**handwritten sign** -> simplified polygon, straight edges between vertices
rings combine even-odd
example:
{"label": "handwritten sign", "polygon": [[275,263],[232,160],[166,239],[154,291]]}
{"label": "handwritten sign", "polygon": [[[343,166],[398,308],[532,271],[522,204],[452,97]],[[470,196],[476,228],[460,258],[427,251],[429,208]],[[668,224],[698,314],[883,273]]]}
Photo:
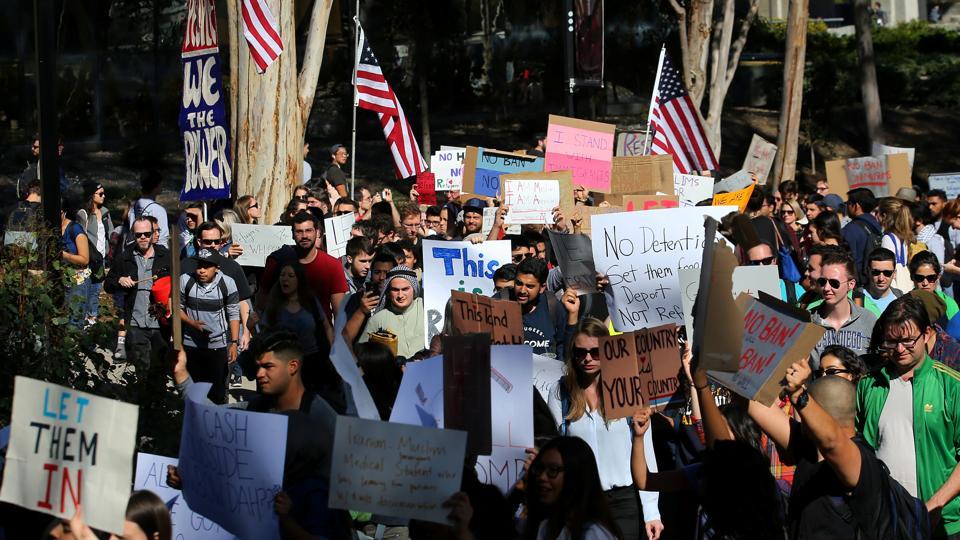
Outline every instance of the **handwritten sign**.
{"label": "handwritten sign", "polygon": [[776,144],[767,141],[758,135],[754,134],[742,167],[742,170],[746,171],[755,175],[761,185],[767,184],[766,183],[776,155],[777,149]]}
{"label": "handwritten sign", "polygon": [[623,198],[623,205],[627,211],[642,211],[655,209],[672,208],[678,208],[680,205],[678,197],[670,195],[625,195]]}
{"label": "handwritten sign", "polygon": [[553,252],[556,256],[565,282],[567,286],[574,289],[580,294],[588,293],[596,289],[596,270],[594,264],[590,238],[582,234],[562,234],[547,229]]}
{"label": "handwritten sign", "polygon": [[244,538],[279,538],[279,526],[273,500],[283,484],[284,461],[287,435],[287,417],[277,414],[251,412],[214,406],[206,397],[210,387],[210,383],[194,383],[186,393],[182,435],[179,453],[179,468],[183,481],[183,496],[191,508],[214,521],[229,532]]}
{"label": "handwritten sign", "polygon": [[294,245],[291,228],[287,226],[259,225],[252,225],[235,223],[231,225],[233,241],[243,247],[243,253],[234,260],[242,266],[263,267],[268,256],[285,245]]}
{"label": "handwritten sign", "polygon": [[652,194],[658,192],[673,194],[673,166],[672,157],[668,155],[654,155],[650,156],[616,157],[612,159],[611,185],[608,192],[612,194]]}
{"label": "handwritten sign", "polygon": [[489,336],[493,344],[520,345],[524,344],[523,335],[523,323],[519,303],[507,300],[496,300],[487,296],[455,291],[450,291],[452,304],[453,326],[456,335],[476,333],[482,333]]}
{"label": "handwritten sign", "polygon": [[178,459],[139,452],[137,456],[136,468],[133,487],[134,490],[148,490],[160,497],[166,504],[171,516],[173,539],[232,540],[236,537],[223,529],[217,524],[191,509],[185,502],[179,489],[172,488],[166,482],[168,465],[178,466]]}
{"label": "handwritten sign", "polygon": [[674,183],[674,190],[680,201],[680,206],[694,206],[701,201],[712,198],[713,194],[714,179],[711,177],[676,173],[673,175]]}
{"label": "handwritten sign", "polygon": [[445,309],[452,290],[490,296],[494,291],[493,275],[500,266],[511,261],[510,241],[488,241],[477,244],[469,242],[453,242],[430,240],[424,239],[423,244],[423,273],[426,340],[424,345],[429,346],[430,339],[441,332],[444,325]]}
{"label": "handwritten sign", "polygon": [[497,197],[501,190],[500,179],[501,175],[528,172],[544,172],[544,158],[521,154],[468,146],[464,157],[462,199],[475,196],[486,199]]}
{"label": "handwritten sign", "polygon": [[227,120],[224,103],[226,94],[222,88],[215,6],[215,0],[195,0],[187,3],[185,34],[181,54],[183,81],[182,97],[178,123],[182,135],[186,168],[184,184],[180,194],[180,201],[224,199],[230,198],[232,178]]}
{"label": "handwritten sign", "polygon": [[626,132],[618,132],[616,138],[616,145],[615,156],[626,156],[630,157],[639,156],[643,156],[646,132],[640,131],[628,131]]}
{"label": "handwritten sign", "polygon": [[548,396],[549,389],[555,387],[559,378],[565,374],[565,362],[552,358],[539,355],[533,355],[533,376],[534,386],[545,402],[548,400]]}
{"label": "handwritten sign", "polygon": [[431,206],[437,205],[437,196],[435,175],[433,172],[421,171],[416,175],[416,188],[419,195],[417,201],[419,204]]}
{"label": "handwritten sign", "polygon": [[678,375],[681,365],[677,336],[677,326],[671,323],[657,327],[638,330],[632,334],[634,338],[637,357],[637,364],[640,381],[640,390],[644,403],[658,411],[664,409],[679,387]]}
{"label": "handwritten sign", "polygon": [[728,193],[716,194],[713,198],[713,206],[737,206],[740,213],[744,212],[746,207],[753,192],[756,184],[752,184],[749,186],[740,190]]}
{"label": "handwritten sign", "polygon": [[420,361],[408,363],[404,368],[400,386],[391,411],[389,422],[436,428],[442,428],[444,424],[443,356],[435,356]]}
{"label": "handwritten sign", "polygon": [[679,273],[684,268],[699,268],[703,250],[704,234],[703,221],[705,214],[717,219],[737,209],[733,207],[692,207],[593,216],[594,233],[592,239],[594,261],[598,271],[608,276],[611,294],[607,296],[608,309],[615,329],[622,332],[658,326],[668,323],[682,324],[683,320]]}
{"label": "handwritten sign", "polygon": [[329,255],[336,258],[343,257],[346,253],[346,245],[352,236],[352,228],[356,221],[355,214],[351,213],[330,217],[324,219],[325,243],[326,250]]}
{"label": "handwritten sign", "polygon": [[634,336],[631,332],[612,336],[601,336],[599,340],[599,358],[601,373],[602,398],[605,408],[604,415],[607,420],[629,417],[643,407],[641,381],[638,371],[638,360]]}
{"label": "handwritten sign", "polygon": [[947,173],[929,174],[928,181],[930,189],[940,189],[946,192],[948,199],[952,199],[960,196],[960,172],[954,173]]}
{"label": "handwritten sign", "polygon": [[727,177],[713,185],[713,194],[733,192],[746,188],[754,183],[752,177],[748,171],[741,170],[728,177]]}
{"label": "handwritten sign", "polygon": [[504,222],[511,224],[533,224],[548,225],[553,223],[552,214],[552,209],[559,206],[561,195],[559,183],[553,180],[507,180],[505,177],[502,183],[503,199],[503,204],[510,207]]}
{"label": "handwritten sign", "polygon": [[588,190],[606,192],[610,192],[615,129],[614,125],[601,123],[554,115],[550,115],[548,121],[546,160],[544,166],[546,171],[555,171],[568,170],[572,171],[572,182],[583,186]]}
{"label": "handwritten sign", "polygon": [[915,158],[915,148],[897,147],[889,146],[873,142],[871,148],[871,155],[875,156],[879,156],[897,154],[906,154],[907,156],[909,168],[911,172],[913,169]]}
{"label": "handwritten sign", "polygon": [[69,519],[75,515],[77,506],[83,504],[85,520],[91,527],[119,534],[123,531],[124,511],[130,491],[129,480],[131,475],[138,417],[137,406],[82,392],[54,384],[16,376],[14,386],[10,439],[7,451],[0,500],[31,510]]}
{"label": "handwritten sign", "polygon": [[466,152],[465,148],[458,147],[442,146],[439,152],[434,153],[431,157],[430,168],[435,180],[435,191],[442,191],[459,190],[462,188],[464,163]]}
{"label": "handwritten sign", "polygon": [[436,429],[342,416],[338,416],[333,451],[329,498],[329,507],[442,523],[446,524],[449,511],[441,505],[460,488],[466,440],[466,432]]}
{"label": "handwritten sign", "polygon": [[845,160],[837,160],[827,161],[825,166],[831,193],[845,194],[850,190],[861,188],[870,189],[876,197],[884,197],[894,195],[898,189],[911,187],[911,176],[907,154],[891,154],[883,156],[858,157]]}
{"label": "handwritten sign", "polygon": [[[775,297],[780,297],[780,282],[778,266],[773,265],[766,266],[736,266],[733,271],[731,296],[735,298],[742,292],[746,293],[755,298],[759,298],[759,293],[763,292]],[[693,326],[693,308],[700,286],[700,269],[685,269],[680,272],[680,287],[683,292],[682,301],[686,331],[688,340],[692,340],[694,335]]]}

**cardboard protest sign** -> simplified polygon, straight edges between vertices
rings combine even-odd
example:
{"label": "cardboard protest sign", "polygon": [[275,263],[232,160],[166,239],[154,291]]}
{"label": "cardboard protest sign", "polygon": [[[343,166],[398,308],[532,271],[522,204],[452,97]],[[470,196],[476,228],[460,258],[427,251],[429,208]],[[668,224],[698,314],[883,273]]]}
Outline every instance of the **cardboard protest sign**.
{"label": "cardboard protest sign", "polygon": [[443,507],[443,502],[460,489],[466,438],[466,432],[436,429],[362,419],[339,415],[337,420],[332,461],[334,465],[330,480],[329,507],[335,508],[429,521],[446,524],[449,509]]}
{"label": "cardboard protest sign", "polygon": [[431,156],[430,171],[434,174],[435,184],[435,191],[442,191],[459,190],[462,188],[463,176],[463,164],[466,154],[466,149],[459,147],[442,146],[440,150]]}
{"label": "cardboard protest sign", "polygon": [[[658,192],[673,194],[673,164],[671,155],[650,155],[652,156],[614,157],[612,161],[610,194],[652,194]],[[616,204],[612,200],[610,204]]]}
{"label": "cardboard protest sign", "polygon": [[907,154],[908,166],[912,173],[915,159],[915,148],[897,147],[884,145],[874,142],[871,147],[871,156],[879,156],[897,154]]}
{"label": "cardboard protest sign", "polygon": [[748,171],[741,170],[713,185],[713,194],[734,192],[746,188],[754,183],[752,177]]}
{"label": "cardboard protest sign", "polygon": [[264,267],[267,258],[270,254],[286,245],[295,245],[292,233],[291,227],[287,226],[261,225],[253,225],[236,223],[231,225],[233,241],[243,247],[243,253],[234,260],[242,266]]}
{"label": "cardboard protest sign", "polygon": [[83,505],[85,519],[90,527],[119,534],[123,531],[124,513],[128,496],[139,409],[133,405],[18,375],[14,384],[10,439],[7,451],[0,500],[31,510],[69,519],[74,516],[79,505]]}
{"label": "cardboard protest sign", "polygon": [[552,209],[559,206],[565,217],[571,216],[575,209],[574,205],[570,170],[551,173],[520,173],[501,176],[501,188],[503,205],[511,207],[504,221],[509,224],[523,224],[527,223],[553,225]]}
{"label": "cardboard protest sign", "polygon": [[827,178],[831,193],[845,195],[848,191],[862,187],[870,189],[876,197],[892,196],[901,188],[910,188],[912,184],[907,154],[892,154],[883,156],[860,157],[843,160],[827,161],[825,165]]}
{"label": "cardboard protest sign", "polygon": [[[779,268],[773,264],[766,266],[736,266],[733,271],[731,297],[735,298],[742,292],[758,299],[760,291],[775,297],[780,297],[780,287]],[[680,271],[680,287],[683,292],[682,301],[687,338],[692,340],[694,336],[693,325],[693,307],[699,291],[700,281],[700,269],[685,269]]]}
{"label": "cardboard protest sign", "polygon": [[232,540],[237,537],[221,528],[218,524],[194,511],[187,505],[180,490],[170,487],[166,482],[168,465],[178,466],[178,459],[139,452],[137,458],[133,489],[151,491],[162,499],[169,510],[172,523],[172,535],[174,539]]}
{"label": "cardboard protest sign", "polygon": [[439,241],[423,239],[422,243],[425,325],[425,345],[428,346],[431,338],[440,333],[444,324],[445,310],[451,289],[489,296],[493,293],[493,275],[501,265],[511,262],[510,241],[488,241],[480,243]]}
{"label": "cardboard protest sign", "polygon": [[593,216],[592,249],[597,270],[609,277],[611,294],[607,297],[608,308],[615,329],[622,332],[658,326],[668,323],[682,324],[681,292],[679,288],[679,271],[684,268],[697,267],[701,264],[704,238],[703,216],[720,218],[736,209],[732,207],[690,207]]}
{"label": "cardboard protest sign", "polygon": [[755,187],[755,183],[741,190],[732,192],[714,195],[713,200],[713,206],[737,206],[740,212],[744,212]]}
{"label": "cardboard protest sign", "polygon": [[500,181],[500,175],[527,172],[544,172],[544,158],[531,156],[524,154],[467,146],[464,160],[463,171],[462,200],[476,196],[484,199],[497,198],[501,190]]}
{"label": "cardboard protest sign", "polygon": [[605,420],[611,420],[631,416],[643,407],[640,375],[638,371],[638,361],[634,335],[629,333],[612,336],[600,336],[599,341],[599,358],[601,373],[601,387]]}
{"label": "cardboard protest sign", "polygon": [[671,208],[677,208],[680,206],[678,197],[669,195],[625,195],[623,198],[623,205],[627,211],[641,211],[654,209]]}
{"label": "cardboard protest sign", "polygon": [[[228,199],[231,195],[232,173],[231,168],[227,118],[224,103],[227,95],[222,86],[215,6],[215,0],[195,0],[187,3],[185,34],[181,52],[183,87],[178,123],[183,139],[184,157],[186,166],[184,184],[179,197],[181,201]],[[204,31],[198,31],[196,27],[202,27]]]}
{"label": "cardboard protest sign", "polygon": [[743,170],[754,174],[761,185],[766,184],[769,173],[773,165],[777,150],[776,144],[767,141],[758,135],[754,134],[742,167]]}
{"label": "cardboard protest sign", "polygon": [[674,185],[674,190],[680,201],[680,206],[694,206],[701,201],[712,198],[713,194],[714,179],[711,177],[676,173],[673,175]]}
{"label": "cardboard protest sign", "polygon": [[669,323],[658,327],[638,330],[632,333],[634,338],[640,384],[640,392],[646,405],[657,411],[663,410],[679,388],[678,374],[681,367],[681,360],[678,345],[676,324]]}
{"label": "cardboard protest sign", "polygon": [[579,215],[582,219],[581,224],[581,229],[583,233],[590,234],[592,230],[592,218],[597,215],[611,214],[616,213],[622,213],[626,210],[621,206],[576,206],[575,215]]}
{"label": "cardboard protest sign", "polygon": [[547,230],[553,252],[557,258],[564,280],[568,287],[575,289],[579,294],[586,293],[596,289],[596,270],[594,264],[590,237],[582,234],[563,234]]}
{"label": "cardboard protest sign", "polygon": [[646,133],[645,131],[627,131],[616,133],[616,140],[615,157],[625,156],[629,157],[638,156],[643,156]]}
{"label": "cardboard protest sign", "polygon": [[489,454],[491,450],[490,383],[491,374],[490,365],[490,340],[488,335],[480,334],[442,337],[443,353],[444,428],[464,430],[467,434],[467,452],[471,455]]}
{"label": "cardboard protest sign", "polygon": [[949,200],[960,196],[960,172],[954,173],[946,173],[930,174],[928,178],[929,189],[940,189],[945,191]]}
{"label": "cardboard protest sign", "polygon": [[523,322],[519,303],[513,301],[493,299],[487,296],[457,291],[450,291],[451,297],[454,335],[461,335],[475,333],[482,333],[490,336],[492,343],[507,345],[520,345],[524,344],[523,335]]}
{"label": "cardboard protest sign", "polygon": [[[731,372],[736,371],[742,335],[742,311],[731,295],[733,284],[733,272],[737,265],[732,249],[717,239],[717,221],[708,218],[704,229],[706,238],[700,273],[700,291],[697,296],[694,319],[693,353],[700,359],[700,365],[705,369],[714,369]],[[745,295],[740,295],[741,299],[750,297]]]}
{"label": "cardboard protest sign", "polygon": [[437,205],[437,195],[435,174],[433,172],[421,171],[416,175],[416,188],[419,195],[417,201],[420,204],[432,206]]}
{"label": "cardboard protest sign", "polygon": [[790,365],[808,355],[827,330],[819,325],[810,323],[808,314],[766,295],[761,295],[761,300],[750,299],[743,312],[742,346],[739,356],[739,369],[734,373],[708,372],[709,376],[741,396],[770,406],[778,399],[782,380]]}
{"label": "cardboard protest sign", "polygon": [[415,362],[411,362],[405,365],[400,386],[391,411],[389,422],[437,428],[442,428],[444,424],[443,356],[435,356]]}
{"label": "cardboard protest sign", "polygon": [[324,223],[325,245],[327,254],[336,258],[343,257],[346,253],[346,245],[352,236],[352,227],[356,222],[355,213],[351,213],[325,218]]}
{"label": "cardboard protest sign", "polygon": [[179,468],[183,483],[183,496],[191,508],[217,523],[226,530],[243,538],[279,538],[279,526],[274,507],[274,497],[283,484],[284,458],[286,449],[288,417],[278,414],[251,412],[217,406],[206,399],[210,383],[194,383],[185,394],[185,408],[179,455]]}
{"label": "cardboard protest sign", "polygon": [[615,129],[614,125],[554,115],[549,115],[548,122],[546,158],[544,166],[545,171],[572,171],[572,182],[583,186],[589,191],[610,192]]}

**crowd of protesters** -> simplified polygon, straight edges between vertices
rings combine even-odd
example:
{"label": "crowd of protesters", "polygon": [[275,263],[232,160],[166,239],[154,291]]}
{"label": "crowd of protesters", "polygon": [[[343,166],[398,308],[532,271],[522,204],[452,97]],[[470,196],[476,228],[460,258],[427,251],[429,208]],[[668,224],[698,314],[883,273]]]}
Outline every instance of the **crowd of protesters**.
{"label": "crowd of protesters", "polygon": [[[483,209],[496,203],[448,192],[442,205],[420,206],[415,188],[401,205],[390,191],[358,185],[352,200],[342,168],[349,157],[346,147],[334,145],[328,166],[297,188],[275,225],[289,228],[294,243],[270,254],[264,267],[243,267],[234,260],[246,247],[231,239],[231,224],[262,224],[265,210],[253,195],[240,195],[230,208],[190,204],[177,211],[156,202],[162,181],[156,173],[142,176],[141,196],[111,217],[102,184],[85,182],[81,196],[66,198],[62,217],[63,261],[77,271],[67,296],[77,305],[74,325],[96,325],[101,289],[111,296],[123,320],[115,357],[146,377],[151,366],[173,364],[171,391],[184,392],[193,382],[212,382],[209,399],[226,406],[284,414],[290,418],[284,486],[274,503],[284,538],[363,538],[688,539],[960,538],[960,373],[959,287],[960,202],[937,190],[904,189],[881,199],[865,188],[834,194],[825,180],[808,187],[790,180],[771,190],[758,185],[741,215],[725,218],[720,229],[735,246],[740,264],[778,266],[782,301],[806,310],[827,332],[806,357],[796,359],[782,382],[781,400],[771,407],[741,398],[708,378],[690,347],[682,342],[681,387],[667,411],[639,410],[631,419],[607,420],[600,390],[599,339],[610,334],[608,322],[581,315],[579,296],[559,275],[546,232],[580,233],[583,215],[554,209],[552,226],[523,226],[519,234],[506,234],[506,206],[499,209],[489,231],[483,231]],[[439,338],[424,349],[422,239],[480,242],[508,239],[513,258],[492,276],[496,298],[520,304],[525,340],[536,352],[565,362],[565,375],[550,386],[547,400],[534,391],[535,440],[523,477],[506,496],[479,481],[471,461],[465,462],[462,490],[449,497],[450,526],[353,514],[327,508],[325,487],[331,478],[331,456],[336,415],[357,414],[351,394],[330,361],[331,344],[342,338],[350,347],[383,420],[388,419],[405,365],[443,352]],[[135,491],[126,510],[131,538],[171,539],[169,516],[151,495]],[[323,219],[350,213],[357,217],[343,257],[327,254]],[[174,353],[169,345],[170,287],[179,287],[184,348]],[[39,190],[34,181],[4,225],[10,230],[38,207]],[[50,537],[91,538],[80,518],[51,524]],[[257,381],[257,395],[238,401],[229,392],[242,376]],[[170,222],[180,223],[179,253],[170,253]],[[578,207],[591,204],[591,197],[578,185],[573,196]],[[172,257],[181,258],[180,282],[171,282]],[[190,481],[171,468],[170,485]],[[600,273],[596,288],[604,293],[610,282]]]}

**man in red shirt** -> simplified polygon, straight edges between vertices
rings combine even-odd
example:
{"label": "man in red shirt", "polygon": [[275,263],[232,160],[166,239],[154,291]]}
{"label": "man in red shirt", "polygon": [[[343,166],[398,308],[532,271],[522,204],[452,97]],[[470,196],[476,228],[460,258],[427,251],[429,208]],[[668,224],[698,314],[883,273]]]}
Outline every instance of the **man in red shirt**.
{"label": "man in red shirt", "polygon": [[302,265],[307,281],[306,285],[310,287],[323,309],[328,319],[332,320],[332,313],[337,310],[348,289],[341,263],[317,247],[317,239],[320,232],[318,219],[311,213],[303,211],[297,214],[292,221],[292,233],[296,244],[292,246],[285,246],[269,255],[266,261],[258,293],[259,305],[265,305],[266,298],[277,279],[280,269],[286,264],[297,261]]}

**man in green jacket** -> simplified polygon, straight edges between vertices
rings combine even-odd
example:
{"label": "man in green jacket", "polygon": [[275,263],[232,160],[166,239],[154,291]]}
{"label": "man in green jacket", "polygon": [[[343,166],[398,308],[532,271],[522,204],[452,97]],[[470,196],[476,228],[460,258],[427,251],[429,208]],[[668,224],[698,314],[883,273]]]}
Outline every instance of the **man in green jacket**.
{"label": "man in green jacket", "polygon": [[937,537],[960,538],[960,499],[956,498],[960,490],[960,407],[960,374],[944,365],[931,359],[927,353],[934,340],[934,331],[922,302],[913,296],[906,295],[891,303],[877,323],[881,331],[879,349],[886,363],[881,369],[861,380],[858,389],[858,410],[857,427],[866,441],[877,450],[877,455],[889,467],[891,475],[912,494],[925,502],[933,520]]}

